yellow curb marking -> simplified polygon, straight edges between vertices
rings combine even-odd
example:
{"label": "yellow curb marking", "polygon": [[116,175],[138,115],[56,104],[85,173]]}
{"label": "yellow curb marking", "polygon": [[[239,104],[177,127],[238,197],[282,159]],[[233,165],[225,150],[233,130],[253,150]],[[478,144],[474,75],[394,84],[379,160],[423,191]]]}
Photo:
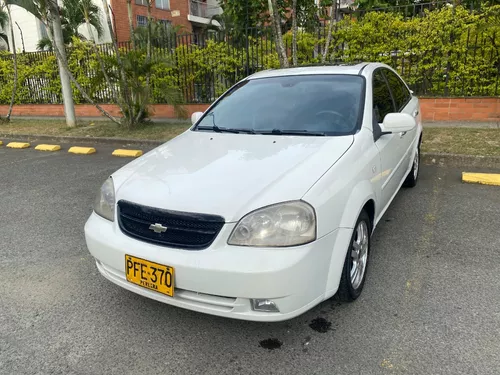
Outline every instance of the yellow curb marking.
{"label": "yellow curb marking", "polygon": [[95,148],[89,147],[81,147],[73,146],[67,151],[70,153],[76,154],[80,154],[87,155],[92,154],[96,152]]}
{"label": "yellow curb marking", "polygon": [[124,157],[138,157],[142,155],[143,154],[142,150],[135,150],[119,149],[115,149],[112,154],[113,156]]}
{"label": "yellow curb marking", "polygon": [[463,172],[462,175],[462,181],[464,182],[471,183],[475,183],[500,186],[500,174],[480,173],[471,173]]}
{"label": "yellow curb marking", "polygon": [[20,149],[29,148],[30,146],[30,144],[29,143],[21,142],[11,142],[7,144],[8,149],[9,148],[13,148]]}
{"label": "yellow curb marking", "polygon": [[47,151],[52,152],[57,151],[61,149],[61,147],[62,146],[58,145],[40,144],[35,147],[35,150],[43,151]]}
{"label": "yellow curb marking", "polygon": [[3,144],[3,141],[0,141],[0,146],[4,145]]}

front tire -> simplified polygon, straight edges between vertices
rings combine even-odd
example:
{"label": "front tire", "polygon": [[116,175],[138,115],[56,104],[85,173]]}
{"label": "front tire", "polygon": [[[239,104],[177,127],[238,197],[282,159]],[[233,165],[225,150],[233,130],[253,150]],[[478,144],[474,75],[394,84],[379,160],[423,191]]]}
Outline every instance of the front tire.
{"label": "front tire", "polygon": [[412,167],[403,185],[405,187],[414,187],[416,186],[420,168],[420,143],[417,147]]}
{"label": "front tire", "polygon": [[368,214],[363,210],[357,220],[352,236],[345,260],[340,283],[339,288],[337,293],[340,300],[347,302],[353,301],[359,297],[363,288],[366,277],[366,272],[370,250],[371,223]]}

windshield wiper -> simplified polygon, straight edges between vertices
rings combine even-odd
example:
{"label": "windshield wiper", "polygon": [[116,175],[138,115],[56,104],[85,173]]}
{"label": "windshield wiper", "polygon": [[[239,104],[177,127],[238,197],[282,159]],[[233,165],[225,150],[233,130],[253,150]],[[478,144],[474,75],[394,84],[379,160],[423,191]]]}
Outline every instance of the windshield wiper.
{"label": "windshield wiper", "polygon": [[239,133],[240,131],[240,129],[227,128],[221,127],[216,126],[218,125],[215,125],[211,126],[199,126],[198,125],[197,130],[211,130],[215,132],[220,133],[226,132],[227,133]]}
{"label": "windshield wiper", "polygon": [[199,130],[211,130],[215,132],[222,133],[224,132],[229,133],[233,133],[237,134],[241,132],[243,133],[252,134],[256,134],[256,132],[252,129],[248,129],[242,128],[244,129],[230,128],[220,127],[215,124],[215,112],[211,112],[207,114],[207,117],[210,116],[212,117],[213,126],[197,126],[196,129]]}
{"label": "windshield wiper", "polygon": [[327,135],[323,132],[321,132],[302,130],[283,130],[275,128],[270,131],[259,131],[260,134],[284,135],[294,135],[313,136],[323,136]]}
{"label": "windshield wiper", "polygon": [[241,133],[254,134],[258,134],[252,129],[244,128],[240,129],[236,128],[231,128],[219,127],[215,125],[211,126],[198,126],[197,129],[202,130],[211,130],[215,132],[222,133],[222,132],[231,133]]}

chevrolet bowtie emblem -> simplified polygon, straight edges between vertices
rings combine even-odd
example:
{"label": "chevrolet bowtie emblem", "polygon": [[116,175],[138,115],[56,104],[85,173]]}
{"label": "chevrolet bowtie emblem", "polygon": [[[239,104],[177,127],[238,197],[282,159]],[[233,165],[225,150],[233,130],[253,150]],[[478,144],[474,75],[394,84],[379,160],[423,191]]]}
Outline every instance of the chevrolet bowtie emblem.
{"label": "chevrolet bowtie emblem", "polygon": [[162,233],[166,232],[168,228],[158,223],[154,223],[156,224],[151,224],[148,228],[156,233]]}

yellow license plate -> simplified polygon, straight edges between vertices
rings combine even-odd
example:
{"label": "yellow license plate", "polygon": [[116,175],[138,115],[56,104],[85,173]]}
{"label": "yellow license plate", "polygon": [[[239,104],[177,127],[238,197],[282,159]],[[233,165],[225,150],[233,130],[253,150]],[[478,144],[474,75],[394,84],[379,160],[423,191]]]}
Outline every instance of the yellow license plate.
{"label": "yellow license plate", "polygon": [[125,255],[125,265],[127,281],[151,290],[173,297],[174,293],[174,268],[169,266],[163,265],[138,258],[129,255]]}

